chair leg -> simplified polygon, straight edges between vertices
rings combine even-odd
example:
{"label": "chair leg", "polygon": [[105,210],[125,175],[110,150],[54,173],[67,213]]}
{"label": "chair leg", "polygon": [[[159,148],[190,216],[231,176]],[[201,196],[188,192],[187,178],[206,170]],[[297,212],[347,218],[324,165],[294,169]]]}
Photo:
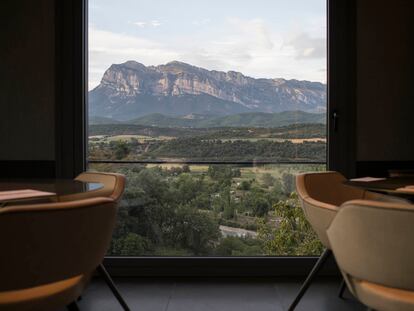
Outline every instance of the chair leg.
{"label": "chair leg", "polygon": [[103,265],[104,264],[100,264],[97,268],[97,270],[102,276],[110,289],[122,307],[124,311],[130,311],[130,309],[121,295],[113,281],[109,274]]}
{"label": "chair leg", "polygon": [[313,268],[303,284],[294,300],[291,304],[288,310],[293,311],[305,293],[312,282],[319,271],[323,266],[325,262],[330,256],[332,254],[331,250],[327,249],[326,248],[324,252],[323,252]]}
{"label": "chair leg", "polygon": [[338,290],[338,295],[340,299],[344,299],[344,296],[343,295],[346,288],[346,284],[344,279],[342,279],[342,281],[340,285],[339,292]]}
{"label": "chair leg", "polygon": [[67,307],[67,310],[70,311],[80,311],[80,310],[76,302],[74,302],[70,303]]}

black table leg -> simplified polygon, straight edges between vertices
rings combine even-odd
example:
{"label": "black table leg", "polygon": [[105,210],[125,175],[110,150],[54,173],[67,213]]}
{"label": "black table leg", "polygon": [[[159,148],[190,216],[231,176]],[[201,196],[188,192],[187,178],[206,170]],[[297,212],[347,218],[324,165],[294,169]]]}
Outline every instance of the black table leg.
{"label": "black table leg", "polygon": [[80,310],[76,302],[73,302],[67,306],[67,310],[70,311],[80,311]]}
{"label": "black table leg", "polygon": [[308,276],[300,289],[300,290],[296,297],[290,306],[288,310],[293,311],[307,290],[317,274],[322,267],[325,262],[330,256],[332,253],[332,251],[328,249],[325,249]]}
{"label": "black table leg", "polygon": [[342,279],[342,280],[339,291],[338,290],[338,294],[339,298],[344,299],[343,295],[346,288],[346,284],[344,279]]}
{"label": "black table leg", "polygon": [[103,265],[104,264],[100,264],[97,268],[97,270],[102,276],[116,298],[125,311],[130,311],[130,309],[121,295],[113,281],[109,274]]}

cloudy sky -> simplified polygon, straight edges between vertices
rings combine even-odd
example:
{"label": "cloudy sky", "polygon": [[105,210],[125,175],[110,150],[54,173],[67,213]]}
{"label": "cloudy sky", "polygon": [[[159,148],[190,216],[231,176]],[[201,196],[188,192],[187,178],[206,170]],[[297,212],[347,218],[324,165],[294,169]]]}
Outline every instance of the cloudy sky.
{"label": "cloudy sky", "polygon": [[173,0],[89,0],[89,89],[98,85],[104,72],[111,64],[134,60],[147,65],[159,65],[175,60],[186,62],[204,68],[225,71],[232,70],[241,72],[246,75],[258,78],[283,78],[326,82],[326,0]]}

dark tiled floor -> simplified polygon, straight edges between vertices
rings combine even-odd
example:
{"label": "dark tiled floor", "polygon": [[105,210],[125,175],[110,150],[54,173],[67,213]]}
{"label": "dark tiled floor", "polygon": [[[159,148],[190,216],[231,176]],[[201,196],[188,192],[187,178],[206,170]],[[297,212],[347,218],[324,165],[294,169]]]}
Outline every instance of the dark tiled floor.
{"label": "dark tiled floor", "polygon": [[[132,310],[145,311],[240,311],[285,311],[301,286],[300,280],[244,280],[240,279],[222,280],[180,280],[176,281],[171,279],[162,280],[140,279],[116,279],[117,284]],[[296,310],[338,311],[359,310],[365,310],[365,308],[350,297],[349,292],[345,294],[348,299],[342,300],[337,297],[339,281],[335,279],[328,279],[324,278],[313,284],[304,297]],[[88,288],[79,304],[81,311],[111,311],[122,310],[109,290],[101,280],[95,280]]]}

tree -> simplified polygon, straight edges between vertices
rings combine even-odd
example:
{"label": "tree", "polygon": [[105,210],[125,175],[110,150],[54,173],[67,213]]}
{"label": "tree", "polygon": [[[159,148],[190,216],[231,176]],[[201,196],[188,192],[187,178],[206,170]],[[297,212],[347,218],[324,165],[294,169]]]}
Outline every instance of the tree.
{"label": "tree", "polygon": [[262,254],[261,246],[261,242],[256,239],[249,237],[237,237],[227,236],[229,237],[222,238],[217,246],[215,250],[216,255],[221,256],[256,256]]}
{"label": "tree", "polygon": [[173,188],[176,193],[176,199],[181,203],[188,203],[197,197],[197,195],[203,193],[204,184],[200,178],[193,177],[190,173],[184,173],[179,175],[172,184]]}
{"label": "tree", "polygon": [[176,197],[170,187],[171,187],[160,168],[146,168],[141,170],[137,173],[130,172],[127,176],[128,183],[121,205],[127,208],[127,215],[124,219],[128,232],[133,232],[146,237],[155,245],[159,245],[163,243],[165,236],[165,229],[168,225],[169,220],[172,216],[174,212],[174,205]]}
{"label": "tree", "polygon": [[208,177],[209,175],[212,179],[219,180],[230,180],[235,177],[239,177],[241,176],[241,172],[239,168],[233,168],[229,165],[210,165],[208,169]]}
{"label": "tree", "polygon": [[176,210],[173,217],[170,220],[170,232],[168,237],[169,241],[172,245],[177,245],[183,248],[192,250],[195,255],[206,254],[213,249],[214,245],[220,237],[220,234],[218,222],[209,214],[198,210],[188,205],[181,205]]}
{"label": "tree", "polygon": [[209,210],[212,208],[211,203],[211,201],[209,193],[208,194],[207,191],[196,196],[191,202],[192,206],[193,206],[198,209]]}
{"label": "tree", "polygon": [[262,176],[262,181],[265,186],[268,187],[268,188],[273,186],[276,180],[270,173],[264,173]]}
{"label": "tree", "polygon": [[114,142],[111,142],[111,146],[114,151],[115,158],[118,160],[121,160],[127,157],[130,152],[130,148],[127,142],[125,141],[118,141]]}
{"label": "tree", "polygon": [[267,197],[266,193],[262,192],[264,191],[256,188],[252,188],[243,198],[243,204],[244,210],[249,211],[251,211],[253,215],[257,216],[262,217],[266,215],[270,209],[271,205]]}
{"label": "tree", "polygon": [[145,238],[137,234],[130,232],[121,238],[113,240],[111,249],[110,253],[120,256],[143,256],[149,248],[150,242]]}
{"label": "tree", "polygon": [[251,186],[251,181],[243,180],[237,188],[240,190],[246,191],[250,190]]}
{"label": "tree", "polygon": [[225,204],[223,212],[223,218],[226,219],[231,219],[235,217],[235,208],[234,203],[233,205],[231,201],[230,204]]}
{"label": "tree", "polygon": [[286,194],[290,194],[295,191],[295,176],[291,174],[287,173],[283,173],[282,177],[283,183],[283,189]]}
{"label": "tree", "polygon": [[182,172],[186,173],[190,173],[191,172],[190,167],[188,164],[184,164],[182,167]]}
{"label": "tree", "polygon": [[253,213],[254,215],[259,217],[263,217],[267,215],[270,209],[270,204],[268,200],[262,196],[255,198],[255,199],[253,203]]}
{"label": "tree", "polygon": [[306,219],[300,206],[296,193],[292,193],[288,199],[284,201],[280,201],[274,205],[275,212],[278,217],[278,224],[274,227],[261,220],[258,232],[258,238],[262,241],[265,254],[279,256],[304,256],[315,255],[319,256],[323,250],[323,246]]}

